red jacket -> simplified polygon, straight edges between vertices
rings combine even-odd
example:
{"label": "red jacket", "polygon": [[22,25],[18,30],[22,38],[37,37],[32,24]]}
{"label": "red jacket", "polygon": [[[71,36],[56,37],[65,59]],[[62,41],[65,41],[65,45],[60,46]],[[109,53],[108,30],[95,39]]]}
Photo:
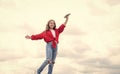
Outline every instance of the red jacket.
{"label": "red jacket", "polygon": [[65,27],[65,25],[63,24],[57,29],[55,29],[55,33],[56,37],[54,38],[50,30],[44,31],[41,33],[36,35],[32,35],[31,37],[31,41],[32,40],[44,39],[44,41],[48,43],[48,42],[52,42],[52,47],[55,48],[56,48],[56,41],[58,44],[59,40],[59,35],[62,31],[63,33],[63,31]]}

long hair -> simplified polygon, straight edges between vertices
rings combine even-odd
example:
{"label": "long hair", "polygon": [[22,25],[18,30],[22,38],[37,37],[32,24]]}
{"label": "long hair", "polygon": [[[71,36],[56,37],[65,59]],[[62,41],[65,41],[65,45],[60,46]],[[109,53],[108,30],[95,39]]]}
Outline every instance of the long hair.
{"label": "long hair", "polygon": [[54,20],[52,20],[53,19],[49,20],[47,24],[46,25],[46,31],[50,29],[49,24],[51,21],[53,21],[54,21],[54,28],[52,29],[56,29],[56,24]]}

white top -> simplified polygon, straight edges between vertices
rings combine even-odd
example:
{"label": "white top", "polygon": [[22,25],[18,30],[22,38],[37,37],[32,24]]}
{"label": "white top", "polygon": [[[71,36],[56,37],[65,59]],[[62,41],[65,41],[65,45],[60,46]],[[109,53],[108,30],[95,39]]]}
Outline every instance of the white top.
{"label": "white top", "polygon": [[50,30],[52,33],[53,37],[57,37],[55,35],[55,31],[54,30]]}

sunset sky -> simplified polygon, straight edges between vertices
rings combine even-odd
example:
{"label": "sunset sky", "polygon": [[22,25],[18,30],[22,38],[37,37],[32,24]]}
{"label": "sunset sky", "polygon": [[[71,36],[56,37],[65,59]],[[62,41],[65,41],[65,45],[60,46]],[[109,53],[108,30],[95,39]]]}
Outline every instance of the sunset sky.
{"label": "sunset sky", "polygon": [[[40,40],[34,41],[25,39],[25,35],[29,35],[41,33],[43,31],[44,31],[47,23],[50,19],[54,19],[56,22],[58,28],[65,21],[64,17],[67,13],[71,13],[69,20],[66,27],[65,28],[64,32],[60,35],[59,44],[59,49],[58,54],[54,68],[53,74],[120,74],[120,0],[0,0],[0,74],[35,74],[35,70],[40,66],[45,59],[45,48],[46,44],[44,40]],[[47,74],[47,67],[43,70],[43,74]]]}

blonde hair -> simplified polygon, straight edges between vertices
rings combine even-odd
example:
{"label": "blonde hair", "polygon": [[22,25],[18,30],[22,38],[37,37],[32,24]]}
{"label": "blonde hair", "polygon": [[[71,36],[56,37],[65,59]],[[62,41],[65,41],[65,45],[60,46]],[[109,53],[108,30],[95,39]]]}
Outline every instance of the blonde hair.
{"label": "blonde hair", "polygon": [[51,21],[53,21],[54,21],[54,28],[52,29],[56,29],[56,24],[54,20],[52,20],[53,19],[49,20],[47,24],[46,25],[46,31],[50,29],[49,24]]}

